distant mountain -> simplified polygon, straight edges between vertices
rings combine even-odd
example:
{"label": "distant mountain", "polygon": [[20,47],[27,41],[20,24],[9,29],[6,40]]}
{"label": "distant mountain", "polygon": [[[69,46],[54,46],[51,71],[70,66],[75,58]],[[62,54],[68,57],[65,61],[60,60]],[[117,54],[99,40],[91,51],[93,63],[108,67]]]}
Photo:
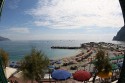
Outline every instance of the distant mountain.
{"label": "distant mountain", "polygon": [[10,41],[10,39],[6,38],[0,36],[0,41]]}
{"label": "distant mountain", "polygon": [[125,0],[119,0],[122,11],[124,20],[124,25],[118,32],[116,36],[114,36],[113,40],[120,41],[125,41]]}

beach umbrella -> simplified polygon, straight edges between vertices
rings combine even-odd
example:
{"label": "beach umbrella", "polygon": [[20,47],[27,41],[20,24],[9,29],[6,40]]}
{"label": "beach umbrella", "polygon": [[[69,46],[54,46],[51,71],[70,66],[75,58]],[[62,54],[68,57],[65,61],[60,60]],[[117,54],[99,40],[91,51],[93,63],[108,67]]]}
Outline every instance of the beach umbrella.
{"label": "beach umbrella", "polygon": [[117,56],[117,59],[123,59],[125,57],[121,55],[122,56]]}
{"label": "beach umbrella", "polygon": [[51,75],[52,78],[56,80],[66,80],[71,77],[71,73],[67,72],[69,71],[58,69],[60,70],[54,70]]}
{"label": "beach umbrella", "polygon": [[17,69],[16,68],[6,67],[5,72],[6,70],[5,74],[6,72],[6,77],[7,79],[15,73],[17,72]]}
{"label": "beach umbrella", "polygon": [[120,62],[116,64],[119,66],[117,67],[122,68],[123,62]]}
{"label": "beach umbrella", "polygon": [[78,81],[82,81],[81,82],[89,80],[91,78],[91,74],[88,72],[84,70],[80,70],[76,71],[73,75],[73,79]]}
{"label": "beach umbrella", "polygon": [[111,60],[117,60],[117,57],[113,57],[111,58],[109,59]]}
{"label": "beach umbrella", "polygon": [[118,66],[115,64],[110,65],[112,66],[112,70],[114,70],[118,69]]}
{"label": "beach umbrella", "polygon": [[55,63],[60,64],[61,64],[61,61],[60,60]]}
{"label": "beach umbrella", "polygon": [[55,66],[53,65],[49,65],[48,68],[51,69],[55,69]]}
{"label": "beach umbrella", "polygon": [[50,64],[54,64],[56,61],[54,60],[50,60]]}
{"label": "beach umbrella", "polygon": [[98,73],[97,72],[97,76],[101,77],[102,78],[108,78],[112,76],[112,72],[107,72],[103,71]]}
{"label": "beach umbrella", "polygon": [[114,57],[114,60],[123,59],[125,57],[123,56],[118,56]]}
{"label": "beach umbrella", "polygon": [[75,60],[73,60],[73,62],[74,64],[79,63]]}
{"label": "beach umbrella", "polygon": [[123,59],[125,57],[123,56],[118,56],[110,58],[110,60],[114,60]]}

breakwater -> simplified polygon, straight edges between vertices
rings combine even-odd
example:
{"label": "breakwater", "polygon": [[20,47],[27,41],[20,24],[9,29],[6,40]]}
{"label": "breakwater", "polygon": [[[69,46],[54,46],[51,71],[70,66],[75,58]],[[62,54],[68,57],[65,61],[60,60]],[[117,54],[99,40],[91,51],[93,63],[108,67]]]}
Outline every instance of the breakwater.
{"label": "breakwater", "polygon": [[82,47],[67,47],[55,46],[50,47],[53,49],[80,49]]}

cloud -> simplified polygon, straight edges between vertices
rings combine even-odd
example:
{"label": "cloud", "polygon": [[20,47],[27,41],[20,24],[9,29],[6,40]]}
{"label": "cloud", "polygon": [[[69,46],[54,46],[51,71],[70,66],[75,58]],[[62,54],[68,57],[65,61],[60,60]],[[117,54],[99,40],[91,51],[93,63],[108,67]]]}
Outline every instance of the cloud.
{"label": "cloud", "polygon": [[14,9],[18,8],[18,5],[21,0],[9,0],[8,5],[10,9]]}
{"label": "cloud", "polygon": [[119,27],[123,26],[123,21],[121,9],[119,4],[118,0],[38,0],[38,2],[36,8],[30,9],[30,10],[26,12],[31,15],[35,18],[34,24],[37,26],[45,26],[56,29],[70,29],[79,28],[95,26],[100,27]]}
{"label": "cloud", "polygon": [[30,33],[29,28],[27,28],[19,27],[17,28],[13,27],[15,28],[10,28],[9,31],[19,33],[29,33],[29,31]]}

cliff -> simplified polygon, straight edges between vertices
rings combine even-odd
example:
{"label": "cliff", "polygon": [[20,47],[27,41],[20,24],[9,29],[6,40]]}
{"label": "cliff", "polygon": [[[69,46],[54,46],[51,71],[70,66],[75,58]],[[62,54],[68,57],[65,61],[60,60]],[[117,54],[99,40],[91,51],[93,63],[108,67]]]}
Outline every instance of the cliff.
{"label": "cliff", "polygon": [[116,36],[114,36],[113,40],[120,41],[125,41],[125,24],[118,32]]}
{"label": "cliff", "polygon": [[10,41],[10,39],[6,38],[0,36],[0,41]]}
{"label": "cliff", "polygon": [[125,0],[119,0],[122,11],[124,20],[124,25],[118,32],[116,36],[114,36],[113,40],[120,41],[125,41]]}

